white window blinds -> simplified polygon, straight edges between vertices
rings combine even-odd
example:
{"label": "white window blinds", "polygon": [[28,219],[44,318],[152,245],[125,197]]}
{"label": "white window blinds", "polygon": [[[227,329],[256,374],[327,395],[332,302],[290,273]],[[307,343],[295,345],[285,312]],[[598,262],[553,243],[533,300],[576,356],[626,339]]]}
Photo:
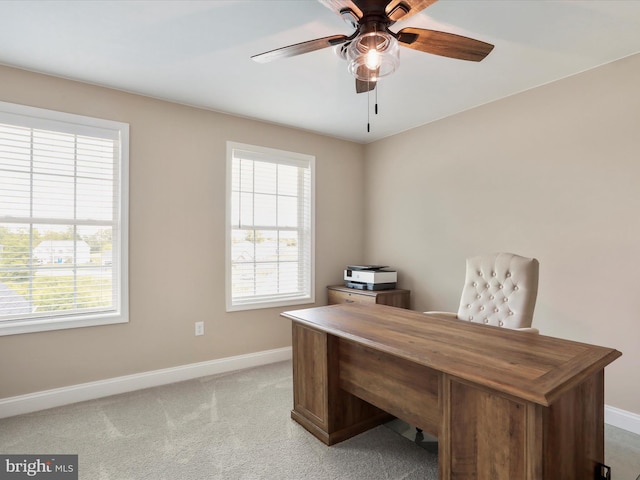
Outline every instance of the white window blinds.
{"label": "white window blinds", "polygon": [[237,310],[313,302],[313,242],[313,213],[314,157],[306,155],[228,142],[227,259],[227,310]]}
{"label": "white window blinds", "polygon": [[127,238],[126,213],[126,192],[128,125],[120,123],[10,104],[0,103],[0,335],[126,321],[127,307],[126,280]]}

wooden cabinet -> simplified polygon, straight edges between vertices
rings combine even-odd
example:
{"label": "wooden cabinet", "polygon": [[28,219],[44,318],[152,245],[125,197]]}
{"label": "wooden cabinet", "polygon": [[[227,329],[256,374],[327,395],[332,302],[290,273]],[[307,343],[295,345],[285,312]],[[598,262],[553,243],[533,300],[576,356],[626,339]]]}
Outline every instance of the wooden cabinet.
{"label": "wooden cabinet", "polygon": [[410,291],[401,289],[383,290],[375,291],[354,289],[339,285],[337,286],[327,286],[328,302],[329,305],[336,304],[350,303],[371,304],[379,304],[409,309],[410,305]]}

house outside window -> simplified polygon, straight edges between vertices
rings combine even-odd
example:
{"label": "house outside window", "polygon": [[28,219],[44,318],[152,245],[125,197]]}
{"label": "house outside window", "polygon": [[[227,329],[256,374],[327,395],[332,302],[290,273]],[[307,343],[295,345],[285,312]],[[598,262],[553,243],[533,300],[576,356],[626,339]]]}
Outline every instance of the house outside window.
{"label": "house outside window", "polygon": [[236,143],[227,142],[227,236],[226,259],[226,301],[227,311],[294,305],[314,302],[314,207],[315,157],[308,155]]}
{"label": "house outside window", "polygon": [[0,102],[0,335],[126,322],[128,316],[128,124]]}

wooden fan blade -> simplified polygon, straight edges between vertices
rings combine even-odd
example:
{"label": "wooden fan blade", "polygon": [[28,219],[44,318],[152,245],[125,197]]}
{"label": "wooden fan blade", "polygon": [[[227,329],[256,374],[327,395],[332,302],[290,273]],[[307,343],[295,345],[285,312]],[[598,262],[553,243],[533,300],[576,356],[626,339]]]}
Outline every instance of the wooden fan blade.
{"label": "wooden fan blade", "polygon": [[385,9],[386,12],[389,18],[392,22],[396,22],[400,20],[404,20],[425,9],[437,1],[438,0],[391,0]]}
{"label": "wooden fan blade", "polygon": [[376,86],[376,81],[364,81],[357,79],[356,80],[356,92],[359,93],[363,93],[374,90]]}
{"label": "wooden fan blade", "polygon": [[259,63],[265,63],[280,59],[299,55],[344,43],[349,37],[342,35],[333,35],[292,45],[255,55],[250,58]]}
{"label": "wooden fan blade", "polygon": [[322,4],[336,13],[344,16],[343,12],[351,10],[359,20],[365,13],[374,11],[385,12],[389,19],[391,24],[402,19],[403,20],[423,10],[438,0],[317,0]]}
{"label": "wooden fan blade", "polygon": [[397,36],[398,40],[403,46],[424,52],[447,57],[478,62],[484,59],[493,49],[494,45],[466,37],[450,33],[417,28],[404,28],[398,32]]}
{"label": "wooden fan blade", "polygon": [[354,12],[357,18],[362,18],[363,14],[362,10],[351,0],[317,0],[322,4],[339,15],[340,15],[343,10],[349,9]]}

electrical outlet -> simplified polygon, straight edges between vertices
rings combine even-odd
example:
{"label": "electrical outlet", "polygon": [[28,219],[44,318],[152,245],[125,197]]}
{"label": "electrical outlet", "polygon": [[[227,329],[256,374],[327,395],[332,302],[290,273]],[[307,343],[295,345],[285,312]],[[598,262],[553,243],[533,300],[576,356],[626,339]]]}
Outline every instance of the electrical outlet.
{"label": "electrical outlet", "polygon": [[204,322],[202,321],[198,321],[200,322],[195,322],[195,334],[196,336],[200,336],[204,335]]}

